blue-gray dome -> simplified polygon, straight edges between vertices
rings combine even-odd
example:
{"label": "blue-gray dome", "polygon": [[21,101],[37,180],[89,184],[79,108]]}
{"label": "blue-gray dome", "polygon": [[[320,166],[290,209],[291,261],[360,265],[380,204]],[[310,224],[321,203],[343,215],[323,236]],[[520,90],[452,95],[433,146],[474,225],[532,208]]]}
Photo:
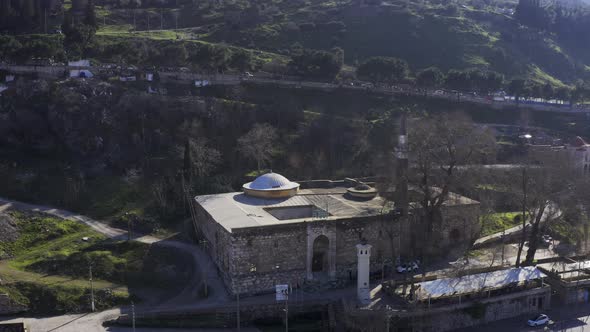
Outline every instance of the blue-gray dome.
{"label": "blue-gray dome", "polygon": [[275,173],[270,172],[260,176],[253,181],[244,185],[244,188],[248,189],[257,190],[272,190],[291,189],[299,186],[299,184],[290,181],[282,175]]}

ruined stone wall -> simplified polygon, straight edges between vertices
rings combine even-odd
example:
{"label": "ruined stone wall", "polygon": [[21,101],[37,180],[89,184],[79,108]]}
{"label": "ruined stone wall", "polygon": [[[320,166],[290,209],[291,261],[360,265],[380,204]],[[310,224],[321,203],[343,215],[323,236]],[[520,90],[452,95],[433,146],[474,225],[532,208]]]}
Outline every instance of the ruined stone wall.
{"label": "ruined stone wall", "polygon": [[288,225],[273,226],[246,230],[236,230],[233,234],[234,238],[232,244],[231,274],[235,285],[230,287],[232,294],[236,291],[252,294],[256,293],[271,292],[276,284],[302,285],[306,279],[311,279],[308,266],[314,240],[319,236],[324,235],[329,239],[331,245],[329,250],[331,269],[328,273],[333,272],[330,276],[334,279],[352,279],[356,278],[357,259],[355,246],[360,243],[363,238],[373,246],[371,261],[371,269],[375,271],[381,269],[383,258],[392,257],[390,241],[385,230],[392,221],[377,217],[355,218],[340,220],[324,220]]}
{"label": "ruined stone wall", "polygon": [[232,244],[233,255],[232,260],[232,275],[235,285],[229,289],[232,294],[236,292],[252,294],[273,291],[276,284],[290,284],[294,286],[302,284],[305,277],[306,265],[306,228],[304,223],[299,224],[283,225],[250,229],[236,230]]}
{"label": "ruined stone wall", "polygon": [[442,246],[445,247],[449,246],[453,247],[458,244],[468,244],[476,240],[477,237],[481,230],[482,225],[479,219],[480,213],[480,206],[479,202],[474,204],[443,206],[442,212],[444,221],[440,232],[442,236]]}

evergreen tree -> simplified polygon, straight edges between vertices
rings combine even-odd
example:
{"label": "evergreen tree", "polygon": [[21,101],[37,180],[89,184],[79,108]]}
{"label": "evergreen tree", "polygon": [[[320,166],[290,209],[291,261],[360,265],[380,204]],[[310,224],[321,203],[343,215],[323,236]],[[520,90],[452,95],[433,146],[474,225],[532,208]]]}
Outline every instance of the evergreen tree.
{"label": "evergreen tree", "polygon": [[193,162],[192,160],[190,142],[188,138],[185,142],[184,150],[183,167],[183,173],[185,181],[190,184],[192,182],[193,170]]}

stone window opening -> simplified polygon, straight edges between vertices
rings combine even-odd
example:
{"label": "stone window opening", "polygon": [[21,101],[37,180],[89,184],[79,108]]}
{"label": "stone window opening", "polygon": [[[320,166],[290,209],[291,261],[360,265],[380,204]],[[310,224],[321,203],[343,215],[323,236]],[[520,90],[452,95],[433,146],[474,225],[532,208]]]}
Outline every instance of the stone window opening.
{"label": "stone window opening", "polygon": [[250,237],[247,241],[247,246],[251,247],[253,243],[253,239],[251,238]]}
{"label": "stone window opening", "polygon": [[274,242],[274,247],[277,248],[278,248],[278,242],[276,239]]}

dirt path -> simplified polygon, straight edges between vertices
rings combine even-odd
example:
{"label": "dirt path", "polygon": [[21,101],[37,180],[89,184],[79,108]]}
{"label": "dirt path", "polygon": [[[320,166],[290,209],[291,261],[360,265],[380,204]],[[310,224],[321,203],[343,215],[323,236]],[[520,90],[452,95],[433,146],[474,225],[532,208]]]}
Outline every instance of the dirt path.
{"label": "dirt path", "polygon": [[[202,307],[219,305],[230,301],[224,286],[218,275],[215,265],[206,253],[197,246],[190,243],[168,239],[163,239],[152,236],[136,235],[131,240],[147,244],[168,247],[183,251],[191,255],[194,268],[189,282],[177,296],[156,306],[152,305],[148,307],[136,306],[136,312],[160,310],[172,311],[176,308],[189,305]],[[50,327],[55,328],[62,324],[67,324],[57,330],[62,331],[83,331],[87,332],[100,331],[106,331],[102,326],[102,322],[115,318],[120,314],[131,311],[128,306],[116,309],[108,310],[104,312],[81,316],[75,316],[70,315],[39,319],[27,319],[36,325],[44,327],[41,331],[52,331]],[[0,198],[0,212],[12,209],[27,211],[40,212],[62,218],[81,222],[111,239],[127,239],[127,231],[115,228],[94,219],[68,211],[46,206],[31,204]],[[209,295],[206,299],[199,299],[198,294],[205,277],[210,290]],[[68,323],[74,316],[80,318]]]}

